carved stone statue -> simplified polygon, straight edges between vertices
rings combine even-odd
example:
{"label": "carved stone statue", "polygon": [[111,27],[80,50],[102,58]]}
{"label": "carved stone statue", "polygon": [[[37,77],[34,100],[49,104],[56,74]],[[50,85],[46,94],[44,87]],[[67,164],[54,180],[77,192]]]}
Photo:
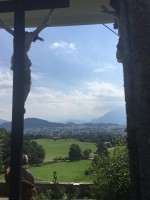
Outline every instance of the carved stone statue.
{"label": "carved stone statue", "polygon": [[[31,43],[36,41],[37,40],[44,41],[44,39],[38,36],[39,33],[45,28],[46,28],[50,21],[52,16],[53,10],[52,8],[45,17],[43,21],[35,30],[31,32],[26,32],[25,30],[25,65],[24,74],[25,72],[24,79],[24,104],[26,100],[30,91],[31,83],[31,70],[30,68],[32,64],[27,54],[30,49],[31,45]],[[0,19],[0,27],[3,28],[12,35],[14,36],[14,30],[9,27]],[[14,54],[11,59],[11,70],[13,70],[14,66]]]}

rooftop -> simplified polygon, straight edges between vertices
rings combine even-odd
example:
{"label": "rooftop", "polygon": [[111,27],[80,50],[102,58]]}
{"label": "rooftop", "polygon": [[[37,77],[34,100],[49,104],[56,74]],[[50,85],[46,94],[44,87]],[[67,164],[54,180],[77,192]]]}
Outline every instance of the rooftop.
{"label": "rooftop", "polygon": [[[111,10],[111,8],[109,5],[109,1],[103,0],[70,0],[70,7],[66,8],[61,8],[55,9],[54,14],[53,12],[53,17],[49,26],[60,26],[79,25],[98,24],[102,24],[111,23],[114,21],[114,17],[108,14],[101,12],[101,5],[105,6]],[[38,10],[34,11],[26,11],[26,27],[36,27],[44,17],[48,10]],[[13,27],[13,17],[14,13],[0,13],[0,18],[4,20],[8,25]],[[3,1],[7,1],[5,0],[0,0],[0,2]]]}

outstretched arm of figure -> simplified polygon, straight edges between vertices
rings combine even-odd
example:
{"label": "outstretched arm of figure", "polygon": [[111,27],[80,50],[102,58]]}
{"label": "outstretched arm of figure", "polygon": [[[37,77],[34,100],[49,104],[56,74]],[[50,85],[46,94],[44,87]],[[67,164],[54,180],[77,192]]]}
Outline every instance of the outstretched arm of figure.
{"label": "outstretched arm of figure", "polygon": [[14,31],[8,26],[0,19],[0,27],[3,28],[8,32],[13,35],[14,35]]}
{"label": "outstretched arm of figure", "polygon": [[100,10],[104,13],[107,13],[112,15],[118,18],[118,16],[116,12],[114,11],[108,10],[108,8],[103,5],[101,7],[102,10]]}
{"label": "outstretched arm of figure", "polygon": [[33,30],[34,35],[37,35],[49,24],[52,17],[52,16],[54,9],[51,9],[48,14],[48,16],[47,14],[43,21],[37,28],[34,32]]}

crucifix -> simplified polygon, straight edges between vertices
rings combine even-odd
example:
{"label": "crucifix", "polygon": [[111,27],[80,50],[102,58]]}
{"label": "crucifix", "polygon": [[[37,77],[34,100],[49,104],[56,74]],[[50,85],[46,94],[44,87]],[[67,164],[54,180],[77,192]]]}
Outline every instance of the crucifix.
{"label": "crucifix", "polygon": [[13,60],[14,64],[13,73],[13,92],[12,113],[12,117],[11,140],[11,155],[10,174],[9,197],[10,200],[20,200],[21,182],[21,172],[22,154],[23,140],[24,118],[24,89],[25,55],[25,11],[35,10],[48,9],[52,9],[69,7],[69,0],[23,0],[25,1],[17,0],[11,0],[7,1],[0,1],[0,13],[10,12],[14,12],[14,49]]}

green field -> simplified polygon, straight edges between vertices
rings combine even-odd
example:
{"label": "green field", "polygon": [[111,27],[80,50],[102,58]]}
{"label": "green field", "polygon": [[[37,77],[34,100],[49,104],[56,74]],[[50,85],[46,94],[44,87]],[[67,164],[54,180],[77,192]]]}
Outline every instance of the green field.
{"label": "green field", "polygon": [[[86,169],[90,166],[91,162],[91,160],[80,160],[82,161],[72,162],[61,162],[50,164],[43,165],[39,167],[31,167],[31,170],[36,180],[49,181],[53,181],[53,172],[56,171],[57,173],[59,183],[60,182],[90,182],[90,176],[84,175],[85,169]],[[77,140],[73,139],[66,139],[68,140],[62,139],[55,140],[51,139],[39,139],[35,141],[42,145],[46,152],[45,161],[48,161],[52,160],[57,157],[67,157],[68,155],[70,145],[74,143],[79,145],[81,148],[81,150],[85,150],[86,148],[90,148],[94,153],[96,150],[96,145],[93,143],[85,142],[81,142]],[[4,174],[0,174],[0,180],[4,179]]]}
{"label": "green field", "polygon": [[32,167],[31,170],[36,180],[51,181],[53,181],[53,172],[56,171],[57,173],[58,178],[58,182],[90,182],[90,176],[84,175],[85,169],[89,167],[91,163],[91,161],[89,160],[81,160],[83,161],[71,162],[63,162],[51,164],[40,166],[42,167]]}
{"label": "green field", "polygon": [[67,140],[63,139],[59,139],[55,141],[56,140],[50,139],[39,139],[35,141],[39,143],[37,144],[41,144],[44,148],[46,150],[46,154],[45,159],[46,161],[51,160],[52,160],[57,157],[61,156],[62,157],[66,157],[68,156],[69,148],[72,143],[78,144],[81,148],[81,150],[83,150],[87,148],[90,148],[94,153],[96,150],[96,145],[93,143],[85,142],[81,142],[77,140],[73,139],[69,139]]}
{"label": "green field", "polygon": [[[53,181],[53,172],[56,171],[57,173],[58,178],[58,182],[90,182],[90,176],[84,175],[85,169],[89,167],[87,166],[90,166],[91,162],[90,160],[81,160],[83,161],[71,162],[63,162],[51,164],[40,166],[42,167],[32,167],[30,168],[36,180],[49,181]],[[0,174],[0,180],[4,180],[4,174]]]}

